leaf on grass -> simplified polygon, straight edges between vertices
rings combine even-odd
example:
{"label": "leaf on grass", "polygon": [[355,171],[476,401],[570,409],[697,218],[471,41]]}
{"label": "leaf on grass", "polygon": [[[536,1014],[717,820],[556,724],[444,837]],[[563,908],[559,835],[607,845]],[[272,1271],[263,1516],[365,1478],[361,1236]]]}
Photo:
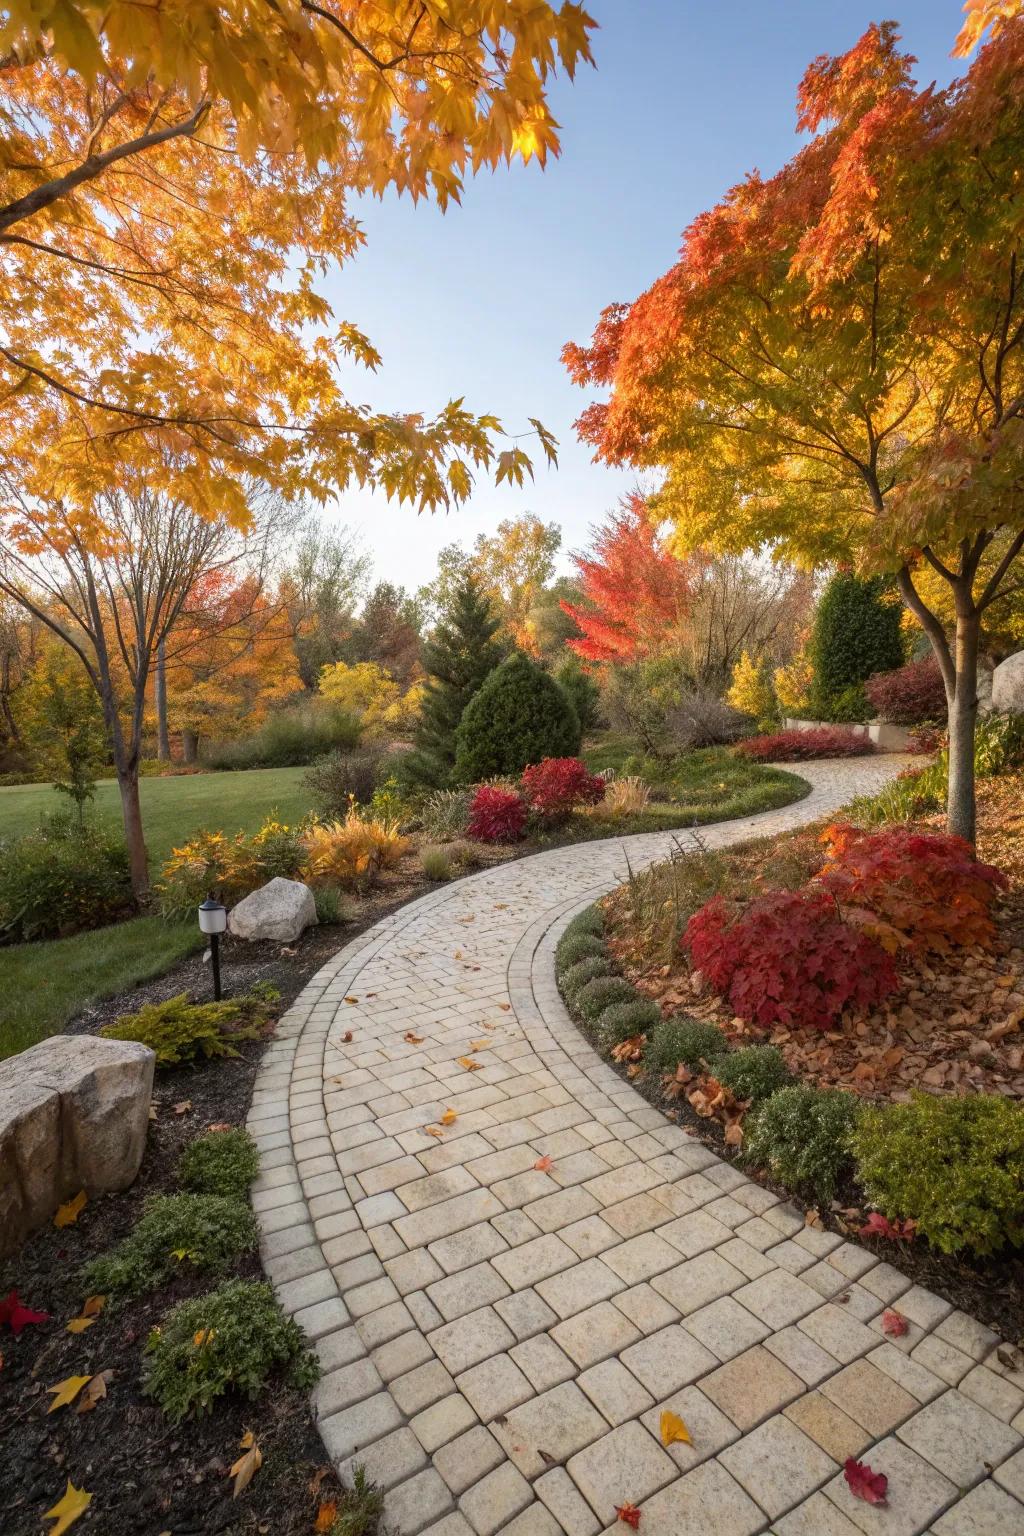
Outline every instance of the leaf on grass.
{"label": "leaf on grass", "polygon": [[323,1501],[319,1507],[314,1524],[314,1533],[330,1533],[334,1524],[338,1509],[337,1500]]}
{"label": "leaf on grass", "polygon": [[881,1324],[883,1333],[893,1337],[900,1337],[906,1334],[908,1330],[908,1323],[906,1318],[895,1309],[887,1309],[882,1313]]}
{"label": "leaf on grass", "polygon": [[229,1474],[234,1480],[232,1497],[237,1499],[247,1487],[262,1464],[262,1454],[255,1440],[253,1432],[250,1430],[245,1432],[239,1444],[245,1453],[233,1463],[229,1470]]}
{"label": "leaf on grass", "polygon": [[411,1029],[404,1034],[404,1041],[413,1045],[417,1045],[423,1042],[423,1037],[419,1037]]}
{"label": "leaf on grass", "polygon": [[473,1072],[482,1070],[482,1064],[472,1060],[468,1057],[462,1057],[457,1059],[458,1064],[462,1066],[465,1070]]}
{"label": "leaf on grass", "polygon": [[457,1120],[457,1114],[452,1108],[446,1108],[440,1119],[441,1126],[449,1126]]}
{"label": "leaf on grass", "polygon": [[24,1327],[50,1321],[49,1314],[29,1308],[20,1301],[17,1290],[12,1289],[4,1300],[0,1301],[0,1326],[7,1324],[14,1335],[18,1336]]}
{"label": "leaf on grass", "polygon": [[78,1217],[88,1201],[86,1193],[83,1189],[72,1199],[59,1207],[54,1217],[54,1225],[58,1228],[63,1228],[77,1222]]}
{"label": "leaf on grass", "polygon": [[53,1401],[47,1411],[52,1413],[62,1406],[68,1406],[73,1403],[79,1392],[90,1380],[90,1375],[72,1376],[45,1390],[53,1394]]}
{"label": "leaf on grass", "polygon": [[677,1414],[665,1409],[660,1416],[660,1433],[663,1446],[667,1447],[674,1443],[692,1444],[691,1436],[683,1420]]}
{"label": "leaf on grass", "polygon": [[535,1162],[534,1167],[536,1171],[546,1172],[550,1170],[553,1165],[553,1158],[549,1155],[544,1155]]}
{"label": "leaf on grass", "polygon": [[849,1457],[844,1464],[844,1477],[854,1497],[861,1499],[872,1505],[883,1506],[887,1505],[887,1492],[888,1480],[886,1474],[874,1472],[868,1464]]}
{"label": "leaf on grass", "polygon": [[97,1403],[106,1397],[108,1384],[113,1378],[113,1370],[107,1369],[92,1376],[80,1396],[76,1409],[76,1413],[81,1414],[91,1411],[96,1407]]}
{"label": "leaf on grass", "polygon": [[54,1519],[57,1523],[50,1528],[48,1536],[62,1536],[89,1506],[92,1500],[92,1495],[83,1489],[76,1489],[72,1482],[68,1480],[66,1491],[62,1499],[44,1514],[43,1519]]}
{"label": "leaf on grass", "polygon": [[627,1502],[620,1506],[616,1507],[616,1515],[619,1520],[635,1529],[639,1527],[641,1516],[641,1510],[631,1503]]}
{"label": "leaf on grass", "polygon": [[342,1034],[341,1039],[341,1043],[351,1043],[353,1040],[353,1031],[349,1030]]}
{"label": "leaf on grass", "polygon": [[216,1335],[216,1330],[210,1328],[206,1328],[197,1331],[194,1335],[193,1339],[193,1343],[196,1348],[202,1348],[212,1342]]}

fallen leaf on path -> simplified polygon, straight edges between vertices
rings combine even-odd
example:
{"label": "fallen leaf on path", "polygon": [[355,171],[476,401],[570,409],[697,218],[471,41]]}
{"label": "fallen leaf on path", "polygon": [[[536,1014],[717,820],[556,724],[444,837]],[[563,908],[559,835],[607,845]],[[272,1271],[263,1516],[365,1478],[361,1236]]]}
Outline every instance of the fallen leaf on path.
{"label": "fallen leaf on path", "polygon": [[553,1165],[553,1158],[549,1155],[544,1155],[535,1162],[534,1167],[535,1171],[547,1172]]}
{"label": "fallen leaf on path", "polygon": [[538,1453],[542,1460],[548,1465],[556,1465],[556,1458],[542,1448],[538,1448]]}
{"label": "fallen leaf on path", "polygon": [[87,1202],[87,1193],[83,1189],[72,1199],[59,1207],[54,1217],[54,1227],[61,1228],[76,1223],[79,1215]]}
{"label": "fallen leaf on path", "polygon": [[500,1003],[496,1006],[502,1011],[511,1011],[512,1005],[509,1003]]}
{"label": "fallen leaf on path", "polygon": [[1024,1351],[1014,1345],[1002,1344],[996,1349],[996,1356],[998,1360],[1008,1371],[1024,1371]]}
{"label": "fallen leaf on path", "polygon": [[462,1066],[465,1070],[473,1072],[482,1070],[483,1068],[481,1063],[472,1060],[468,1057],[462,1057],[457,1059],[458,1064]]}
{"label": "fallen leaf on path", "polygon": [[63,1498],[43,1515],[43,1519],[56,1519],[56,1524],[50,1528],[48,1536],[62,1536],[89,1506],[92,1500],[92,1495],[83,1489],[76,1489],[69,1479]]}
{"label": "fallen leaf on path", "polygon": [[887,1492],[888,1480],[886,1474],[874,1472],[867,1463],[860,1462],[850,1456],[844,1464],[844,1477],[854,1497],[861,1499],[872,1505],[883,1506],[887,1505]]}
{"label": "fallen leaf on path", "polygon": [[243,1436],[239,1446],[244,1450],[244,1454],[234,1462],[228,1473],[234,1480],[232,1498],[238,1498],[248,1485],[262,1464],[262,1454],[250,1429]]}
{"label": "fallen leaf on path", "polygon": [[664,1410],[661,1415],[660,1422],[660,1432],[662,1444],[666,1447],[674,1443],[692,1444],[691,1438],[683,1419],[669,1410]]}
{"label": "fallen leaf on path", "polygon": [[439,1140],[443,1139],[444,1133],[440,1126],[434,1125],[429,1125],[424,1128],[426,1134]]}
{"label": "fallen leaf on path", "polygon": [[80,1395],[76,1409],[76,1413],[81,1414],[91,1411],[96,1407],[97,1403],[106,1397],[108,1384],[113,1378],[114,1372],[108,1369],[93,1375]]}
{"label": "fallen leaf on path", "polygon": [[355,996],[345,996],[343,1000],[347,1005],[353,1005],[358,1004],[359,998]]}
{"label": "fallen leaf on path", "polygon": [[906,1318],[894,1309],[887,1309],[882,1313],[881,1324],[883,1333],[893,1337],[899,1337],[906,1334],[909,1326]]}
{"label": "fallen leaf on path", "polygon": [[39,1324],[50,1320],[49,1315],[44,1312],[33,1310],[20,1301],[17,1290],[12,1289],[4,1300],[0,1302],[0,1326],[7,1324],[16,1338],[26,1326]]}
{"label": "fallen leaf on path", "polygon": [[457,1114],[452,1108],[446,1108],[440,1119],[441,1126],[449,1126],[457,1120]]}
{"label": "fallen leaf on path", "polygon": [[353,1031],[349,1030],[342,1034],[341,1039],[341,1043],[351,1043],[353,1039]]}
{"label": "fallen leaf on path", "polygon": [[469,1049],[473,1052],[488,1048],[490,1047],[490,1043],[487,1039],[472,1041]]}
{"label": "fallen leaf on path", "polygon": [[616,1517],[636,1530],[639,1526],[641,1517],[641,1510],[631,1503],[626,1502],[621,1506],[616,1507]]}
{"label": "fallen leaf on path", "polygon": [[47,1411],[52,1413],[62,1406],[68,1406],[73,1403],[79,1392],[90,1380],[89,1375],[70,1377],[45,1390],[54,1395],[53,1401]]}
{"label": "fallen leaf on path", "polygon": [[411,1030],[405,1033],[403,1038],[408,1043],[415,1045],[423,1043],[423,1037],[420,1037]]}

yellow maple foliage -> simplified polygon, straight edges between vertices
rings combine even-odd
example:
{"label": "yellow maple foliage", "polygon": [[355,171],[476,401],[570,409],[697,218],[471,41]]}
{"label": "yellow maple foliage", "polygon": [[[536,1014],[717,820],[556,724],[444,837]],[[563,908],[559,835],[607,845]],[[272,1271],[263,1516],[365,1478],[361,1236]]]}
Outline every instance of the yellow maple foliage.
{"label": "yellow maple foliage", "polygon": [[54,1227],[63,1228],[76,1223],[79,1215],[87,1203],[87,1195],[83,1189],[69,1201],[59,1206],[54,1218]]}
{"label": "yellow maple foliage", "polygon": [[90,1380],[89,1374],[80,1376],[72,1376],[63,1380],[47,1390],[53,1394],[53,1400],[47,1411],[52,1413],[62,1406],[68,1406],[73,1403],[79,1392]]}
{"label": "yellow maple foliage", "polygon": [[43,1519],[54,1519],[56,1523],[50,1529],[48,1536],[62,1536],[78,1519],[91,1504],[93,1495],[82,1489],[76,1489],[69,1478],[65,1493],[61,1499],[50,1509],[45,1512]]}

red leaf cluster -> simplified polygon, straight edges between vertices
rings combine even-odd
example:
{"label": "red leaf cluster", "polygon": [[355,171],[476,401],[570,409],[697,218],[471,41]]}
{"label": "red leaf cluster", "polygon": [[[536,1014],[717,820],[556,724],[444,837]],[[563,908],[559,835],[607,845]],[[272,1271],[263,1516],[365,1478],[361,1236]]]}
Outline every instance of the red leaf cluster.
{"label": "red leaf cluster", "polygon": [[955,946],[991,946],[995,931],[991,911],[998,890],[1006,887],[1006,878],[996,867],[978,861],[967,841],[945,834],[922,834],[899,824],[871,834],[847,825],[833,825],[823,835],[828,859],[817,879],[819,884],[845,908],[868,909],[919,952],[947,953]]}
{"label": "red leaf cluster", "polygon": [[566,816],[579,806],[597,804],[602,800],[605,790],[604,780],[589,773],[584,763],[576,758],[546,758],[540,763],[526,768],[521,779],[523,794],[531,809],[544,819],[554,821]]}
{"label": "red leaf cluster", "polygon": [[788,730],[749,738],[737,744],[736,751],[749,758],[764,762],[809,760],[823,758],[841,758],[873,754],[876,748],[867,736],[842,727],[825,725],[806,730]]}
{"label": "red leaf cluster", "polygon": [[6,1324],[15,1336],[19,1335],[24,1327],[49,1321],[49,1314],[33,1310],[22,1303],[16,1290],[12,1289],[6,1297],[0,1301],[0,1327]]}
{"label": "red leaf cluster", "polygon": [[879,673],[869,678],[864,685],[867,698],[882,720],[908,726],[945,719],[947,706],[945,690],[939,666],[934,657],[926,657],[889,672]]}
{"label": "red leaf cluster", "polygon": [[690,919],[682,939],[693,963],[740,1017],[757,1025],[831,1029],[847,1007],[871,1008],[899,986],[893,961],[873,938],[842,921],[833,900],[823,892],[776,891],[759,898],[737,914],[717,895]]}
{"label": "red leaf cluster", "polygon": [[492,785],[482,785],[476,790],[471,804],[467,831],[470,838],[487,843],[511,843],[520,840],[524,835],[527,817],[527,805],[517,793]]}
{"label": "red leaf cluster", "polygon": [[912,1220],[903,1220],[891,1221],[878,1211],[870,1213],[866,1222],[860,1229],[860,1236],[879,1237],[889,1241],[912,1240],[916,1231],[916,1222]]}

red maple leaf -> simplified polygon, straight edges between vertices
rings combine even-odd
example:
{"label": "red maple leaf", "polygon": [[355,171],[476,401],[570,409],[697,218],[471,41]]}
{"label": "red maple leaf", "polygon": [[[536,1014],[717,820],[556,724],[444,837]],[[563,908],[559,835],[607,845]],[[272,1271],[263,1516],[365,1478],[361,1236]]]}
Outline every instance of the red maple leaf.
{"label": "red maple leaf", "polygon": [[886,1474],[874,1472],[867,1464],[850,1457],[844,1463],[844,1477],[853,1495],[873,1505],[886,1506],[888,1480]]}
{"label": "red maple leaf", "polygon": [[881,1324],[883,1333],[896,1338],[906,1334],[909,1326],[906,1318],[896,1310],[887,1309],[882,1313]]}
{"label": "red maple leaf", "polygon": [[635,1529],[639,1527],[641,1515],[641,1510],[631,1503],[627,1502],[616,1508],[616,1514],[618,1519]]}
{"label": "red maple leaf", "polygon": [[49,1320],[49,1314],[32,1310],[24,1305],[19,1299],[17,1291],[12,1289],[6,1298],[0,1302],[0,1326],[6,1323],[17,1337],[25,1326],[42,1323]]}
{"label": "red maple leaf", "polygon": [[890,1240],[912,1240],[917,1224],[911,1220],[893,1222],[879,1212],[871,1212],[867,1221],[860,1229],[861,1235],[875,1236]]}

